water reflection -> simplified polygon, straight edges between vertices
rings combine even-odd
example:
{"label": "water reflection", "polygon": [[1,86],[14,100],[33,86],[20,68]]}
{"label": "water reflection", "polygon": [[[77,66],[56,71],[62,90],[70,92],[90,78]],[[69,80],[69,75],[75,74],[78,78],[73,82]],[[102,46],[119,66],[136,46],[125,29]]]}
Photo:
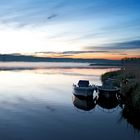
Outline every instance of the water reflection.
{"label": "water reflection", "polygon": [[121,113],[121,120],[124,119],[130,124],[134,127],[133,128],[139,131],[140,131],[140,112],[129,106],[124,103],[122,104],[123,101],[119,98],[118,99],[118,94],[98,94],[98,96],[85,98],[86,97],[78,96],[73,95],[72,98],[73,105],[78,109],[85,111],[89,111],[93,110],[97,107],[99,106],[101,109],[103,111],[107,113],[109,112],[110,113],[116,111],[117,108],[118,110],[118,107],[122,108]]}
{"label": "water reflection", "polygon": [[91,97],[87,98],[84,98],[73,95],[72,97],[73,105],[78,109],[84,110],[85,111],[89,111],[95,108],[96,104],[96,100]]}
{"label": "water reflection", "polygon": [[[0,71],[0,125],[0,139],[5,140],[20,140],[18,139],[27,140],[47,140],[55,140],[59,139],[63,140],[66,139],[68,140],[77,139],[77,138],[81,140],[90,139],[103,140],[110,140],[125,139],[132,140],[133,138],[132,134],[134,130],[130,127],[126,128],[126,122],[122,118],[122,123],[118,123],[120,112],[125,108],[119,108],[115,112],[111,113],[106,113],[99,109],[99,104],[106,102],[105,100],[109,100],[111,102],[108,98],[102,99],[102,97],[86,99],[79,98],[74,96],[71,100],[72,94],[72,85],[74,81],[78,81],[80,79],[87,79],[91,81],[91,83],[99,85],[101,83],[100,79],[100,75],[112,69],[80,69],[74,68],[68,69],[58,68],[56,69],[42,69],[19,71]],[[123,117],[127,118],[129,113],[125,113]],[[135,140],[139,140],[139,135],[135,136]],[[110,103],[109,106],[112,107],[114,106]],[[84,110],[82,114],[79,110]],[[90,113],[86,112],[90,111]]]}
{"label": "water reflection", "polygon": [[112,110],[116,108],[117,108],[117,107],[119,104],[116,94],[108,94],[107,96],[104,94],[98,94],[98,96],[88,97],[89,98],[78,96],[73,95],[72,97],[73,105],[79,109],[87,111],[89,111],[95,108],[97,104],[100,108],[105,109],[108,111],[108,110]]}
{"label": "water reflection", "polygon": [[140,131],[140,114],[139,105],[135,103],[135,99],[131,98],[133,97],[127,96],[122,95],[124,94],[119,94],[118,97],[119,105],[122,109],[121,114],[121,120],[126,120],[128,124],[132,125],[134,129]]}
{"label": "water reflection", "polygon": [[122,114],[121,114],[123,119],[124,119],[130,124],[134,127],[133,128],[139,131],[140,131],[140,112],[135,110],[134,108],[127,107],[125,104],[123,111],[122,109]]}
{"label": "water reflection", "polygon": [[115,108],[119,105],[117,97],[117,94],[99,94],[98,101],[97,99],[97,103],[101,108],[105,109],[110,110]]}

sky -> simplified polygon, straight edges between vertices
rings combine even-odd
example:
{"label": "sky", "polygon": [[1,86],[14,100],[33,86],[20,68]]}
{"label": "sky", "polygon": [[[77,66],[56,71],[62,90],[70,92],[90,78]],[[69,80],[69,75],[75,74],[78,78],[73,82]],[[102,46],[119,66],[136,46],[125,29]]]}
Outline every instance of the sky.
{"label": "sky", "polygon": [[78,58],[97,58],[116,59],[120,59],[126,57],[140,57],[140,0],[0,0],[0,54],[9,54],[13,53],[28,54],[39,56],[48,57],[55,57]]}

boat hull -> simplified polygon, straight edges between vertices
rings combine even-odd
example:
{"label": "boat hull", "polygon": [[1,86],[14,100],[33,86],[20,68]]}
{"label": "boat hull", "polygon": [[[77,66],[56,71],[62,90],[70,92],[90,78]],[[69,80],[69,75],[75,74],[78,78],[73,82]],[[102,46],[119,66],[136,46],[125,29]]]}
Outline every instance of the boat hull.
{"label": "boat hull", "polygon": [[119,92],[121,90],[118,88],[109,89],[105,88],[99,87],[98,88],[99,93],[106,94],[106,93],[115,94]]}
{"label": "boat hull", "polygon": [[94,96],[93,95],[94,88],[92,87],[74,87],[74,92],[72,93],[76,96],[90,97]]}

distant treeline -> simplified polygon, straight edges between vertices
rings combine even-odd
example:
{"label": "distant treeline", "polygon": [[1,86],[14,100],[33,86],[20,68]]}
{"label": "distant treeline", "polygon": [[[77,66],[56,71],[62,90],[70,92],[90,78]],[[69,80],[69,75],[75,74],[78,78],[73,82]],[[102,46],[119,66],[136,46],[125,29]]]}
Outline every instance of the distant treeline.
{"label": "distant treeline", "polygon": [[140,65],[140,58],[124,58],[123,60],[122,58],[122,63],[129,63],[132,64],[130,63],[134,64],[139,63]]}
{"label": "distant treeline", "polygon": [[84,63],[96,63],[98,64],[105,63],[109,64],[114,63],[121,63],[121,61],[119,60],[115,60],[99,59],[82,59],[66,58],[56,58],[44,57],[40,57],[25,55],[21,55],[5,54],[0,54],[0,61],[3,62],[69,62]]}

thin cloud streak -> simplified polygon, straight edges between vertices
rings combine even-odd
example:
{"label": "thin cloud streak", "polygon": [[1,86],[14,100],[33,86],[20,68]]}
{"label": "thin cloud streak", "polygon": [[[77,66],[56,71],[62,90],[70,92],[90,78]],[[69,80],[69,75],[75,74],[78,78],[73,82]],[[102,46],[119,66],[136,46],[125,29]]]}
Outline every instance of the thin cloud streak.
{"label": "thin cloud streak", "polygon": [[113,51],[67,51],[63,52],[36,52],[35,55],[39,56],[52,57],[56,57],[60,58],[58,57],[68,58],[66,57],[71,58],[79,58],[77,57],[82,55],[83,56],[83,58],[87,58],[85,57],[84,56],[87,56],[88,54],[88,58],[92,58],[93,55],[94,59],[97,55],[101,55],[102,54],[104,56],[108,55],[106,54],[113,56],[124,56],[124,57],[128,56],[128,54],[124,52],[116,51],[111,52]]}
{"label": "thin cloud streak", "polygon": [[104,44],[101,46],[92,46],[84,47],[85,50],[92,50],[96,49],[100,50],[101,49],[108,50],[112,49],[110,50],[121,50],[119,49],[124,50],[131,50],[140,49],[140,40],[133,40],[131,41],[117,43],[105,44]]}
{"label": "thin cloud streak", "polygon": [[65,51],[63,52],[35,52],[35,54],[55,54],[66,55],[70,55],[81,54],[85,54],[90,53],[90,54],[94,53],[92,54],[99,53],[107,53],[110,51]]}
{"label": "thin cloud streak", "polygon": [[57,14],[53,14],[49,16],[48,15],[47,19],[50,20],[58,16]]}

